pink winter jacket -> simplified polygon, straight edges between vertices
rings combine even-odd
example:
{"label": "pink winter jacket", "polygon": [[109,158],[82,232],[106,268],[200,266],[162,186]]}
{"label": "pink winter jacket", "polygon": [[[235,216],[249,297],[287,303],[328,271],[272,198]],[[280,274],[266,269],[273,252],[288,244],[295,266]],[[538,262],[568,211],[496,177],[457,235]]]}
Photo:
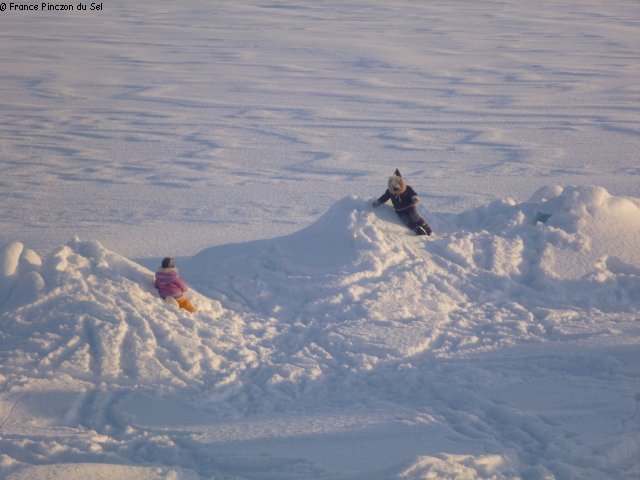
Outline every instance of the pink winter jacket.
{"label": "pink winter jacket", "polygon": [[181,279],[176,268],[160,268],[155,275],[155,286],[158,290],[160,295],[163,299],[170,296],[177,299],[182,297],[184,292],[188,291],[188,288],[184,281]]}

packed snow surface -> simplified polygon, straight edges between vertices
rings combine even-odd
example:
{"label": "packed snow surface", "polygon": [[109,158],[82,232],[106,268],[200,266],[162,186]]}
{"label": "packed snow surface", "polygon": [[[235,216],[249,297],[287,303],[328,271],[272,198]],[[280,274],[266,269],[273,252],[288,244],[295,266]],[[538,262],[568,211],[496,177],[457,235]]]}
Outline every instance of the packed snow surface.
{"label": "packed snow surface", "polygon": [[[97,12],[0,11],[0,196],[0,478],[9,480],[92,479],[153,480],[497,480],[640,479],[640,90],[640,3],[621,0],[608,2],[416,2],[372,0],[347,2],[128,2],[116,0]],[[400,224],[390,205],[370,206],[397,167],[421,197],[420,211],[435,231],[432,237],[418,237]],[[173,255],[198,312],[192,315],[162,302],[153,286],[153,272],[164,256]]]}

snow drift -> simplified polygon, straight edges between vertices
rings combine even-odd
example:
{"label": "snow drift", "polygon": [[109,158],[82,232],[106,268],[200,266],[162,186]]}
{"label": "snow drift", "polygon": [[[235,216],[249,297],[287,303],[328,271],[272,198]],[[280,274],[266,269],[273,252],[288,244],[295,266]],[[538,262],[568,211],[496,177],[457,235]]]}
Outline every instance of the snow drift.
{"label": "snow drift", "polygon": [[[394,432],[402,438],[383,466],[352,464],[371,478],[549,478],[567,471],[586,477],[638,471],[637,412],[637,321],[640,308],[640,200],[613,196],[601,187],[554,187],[541,189],[528,202],[500,201],[459,214],[424,213],[434,227],[434,238],[417,237],[399,224],[390,206],[373,210],[364,199],[344,197],[312,226],[284,237],[210,248],[177,263],[200,312],[194,315],[170,308],[157,297],[150,271],[96,243],[75,239],[43,259],[19,242],[8,243],[0,252],[0,381],[1,473],[17,475],[42,462],[42,451],[54,463],[108,463],[149,462],[208,477],[217,473],[255,479],[245,465],[208,461],[205,452],[221,442],[274,435],[283,439],[337,434],[355,427]],[[579,391],[598,388],[597,407],[572,400],[573,415],[565,403]],[[314,478],[318,470],[296,470],[282,451],[276,472],[297,471],[300,478]],[[280,427],[260,427],[261,415],[288,415]],[[59,428],[92,433],[86,441],[69,440]],[[32,434],[11,435],[26,418]],[[595,413],[603,418],[582,424]],[[607,382],[602,369],[614,375]],[[535,355],[527,346],[540,345]],[[617,421],[622,430],[607,427]]]}

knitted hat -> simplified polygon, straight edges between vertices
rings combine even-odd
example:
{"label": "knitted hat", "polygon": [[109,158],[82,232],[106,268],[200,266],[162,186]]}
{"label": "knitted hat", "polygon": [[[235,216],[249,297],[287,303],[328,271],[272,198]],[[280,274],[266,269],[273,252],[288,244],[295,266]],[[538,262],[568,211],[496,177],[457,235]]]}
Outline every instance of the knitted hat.
{"label": "knitted hat", "polygon": [[175,263],[173,258],[169,257],[167,257],[162,260],[162,268],[173,268],[175,267]]}

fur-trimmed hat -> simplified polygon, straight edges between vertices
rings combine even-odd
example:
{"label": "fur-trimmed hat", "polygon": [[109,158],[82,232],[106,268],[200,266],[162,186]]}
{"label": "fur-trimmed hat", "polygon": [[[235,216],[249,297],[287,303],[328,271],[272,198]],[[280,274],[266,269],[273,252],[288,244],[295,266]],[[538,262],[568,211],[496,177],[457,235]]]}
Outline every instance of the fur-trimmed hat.
{"label": "fur-trimmed hat", "polygon": [[407,187],[406,181],[400,174],[399,170],[396,168],[394,175],[389,178],[388,183],[388,188],[391,193],[398,195],[405,192]]}
{"label": "fur-trimmed hat", "polygon": [[162,265],[161,263],[162,268],[175,268],[175,264],[174,259],[170,257],[167,257],[162,260]]}

